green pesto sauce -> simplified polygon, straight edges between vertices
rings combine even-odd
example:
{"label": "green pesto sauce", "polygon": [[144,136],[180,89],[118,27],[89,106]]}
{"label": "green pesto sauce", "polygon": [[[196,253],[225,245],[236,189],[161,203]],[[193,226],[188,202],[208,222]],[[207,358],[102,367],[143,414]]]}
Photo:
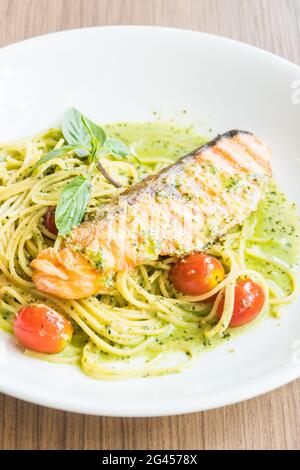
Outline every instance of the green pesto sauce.
{"label": "green pesto sauce", "polygon": [[[298,267],[300,247],[300,221],[295,204],[288,201],[286,197],[279,189],[273,180],[269,187],[269,191],[256,212],[252,217],[256,218],[257,223],[252,237],[259,238],[263,237],[269,241],[262,244],[253,242],[246,245],[250,248],[259,246],[264,255],[270,256],[283,262],[288,266],[296,273]],[[282,290],[285,295],[289,293],[291,286],[288,276],[279,268],[270,263],[246,256],[247,266],[258,271],[268,279],[276,283]]]}
{"label": "green pesto sauce", "polygon": [[155,122],[137,123],[130,123],[122,122],[111,124],[104,127],[109,136],[120,139],[129,146],[132,146],[142,163],[151,165],[151,161],[155,160],[156,157],[162,157],[166,159],[166,163],[170,164],[186,154],[201,146],[209,140],[196,134],[192,126],[184,128],[179,127],[172,123],[164,123],[153,121]]}

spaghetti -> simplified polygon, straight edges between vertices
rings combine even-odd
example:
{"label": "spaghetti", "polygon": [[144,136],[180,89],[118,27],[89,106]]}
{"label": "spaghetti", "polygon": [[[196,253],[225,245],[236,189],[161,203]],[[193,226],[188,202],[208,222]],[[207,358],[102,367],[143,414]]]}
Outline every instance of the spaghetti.
{"label": "spaghetti", "polygon": [[[270,313],[278,317],[280,307],[294,299],[297,291],[297,282],[294,263],[288,263],[288,255],[294,258],[291,241],[295,242],[297,230],[293,230],[283,239],[271,230],[259,229],[259,219],[263,219],[265,210],[270,210],[270,194],[275,192],[273,186],[256,214],[208,249],[207,253],[220,259],[226,271],[226,278],[208,293],[200,296],[185,296],[176,291],[169,280],[169,271],[175,258],[161,259],[138,267],[133,271],[118,272],[110,292],[81,300],[64,300],[48,297],[36,290],[31,280],[32,271],[30,263],[40,251],[50,246],[59,248],[61,240],[46,229],[42,222],[48,207],[56,205],[62,189],[73,177],[89,172],[88,164],[71,153],[41,165],[33,172],[33,167],[44,154],[63,145],[61,131],[53,129],[36,137],[0,146],[0,327],[10,333],[14,316],[21,306],[40,302],[53,307],[71,319],[74,329],[72,341],[61,354],[43,354],[25,350],[28,355],[53,362],[68,364],[80,364],[86,374],[98,379],[116,379],[135,376],[151,376],[181,371],[190,365],[198,353],[216,338],[228,338],[229,324],[233,313],[235,284],[238,279],[248,277],[255,280],[264,290],[265,302],[260,317]],[[155,124],[131,125],[122,123],[106,127],[109,134],[124,138],[139,157],[140,164],[103,157],[104,168],[124,186],[128,186],[161,169],[203,142],[191,129],[180,129],[170,125]],[[122,190],[113,186],[98,172],[93,177],[92,186],[93,190],[86,214],[91,219],[99,206]],[[223,298],[224,307],[222,317],[217,321],[217,309]],[[206,301],[216,294],[214,302]],[[277,223],[276,230],[282,230]],[[266,252],[265,246],[272,247]]]}

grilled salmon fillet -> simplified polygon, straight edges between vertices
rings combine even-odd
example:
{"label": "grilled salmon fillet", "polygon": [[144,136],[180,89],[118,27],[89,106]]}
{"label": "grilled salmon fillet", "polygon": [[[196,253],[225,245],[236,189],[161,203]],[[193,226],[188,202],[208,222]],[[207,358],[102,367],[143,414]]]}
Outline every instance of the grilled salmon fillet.
{"label": "grilled salmon fillet", "polygon": [[241,223],[254,211],[265,194],[271,174],[270,164],[271,150],[250,132],[234,130],[220,136],[156,174],[131,187],[109,203],[101,207],[95,219],[83,223],[74,229],[66,240],[62,249],[56,252],[53,248],[42,251],[31,264],[34,269],[33,280],[38,290],[59,297],[69,299],[78,299],[105,291],[110,285],[115,273],[156,259],[160,256],[182,256],[192,252],[203,251],[206,247],[235,226]]}

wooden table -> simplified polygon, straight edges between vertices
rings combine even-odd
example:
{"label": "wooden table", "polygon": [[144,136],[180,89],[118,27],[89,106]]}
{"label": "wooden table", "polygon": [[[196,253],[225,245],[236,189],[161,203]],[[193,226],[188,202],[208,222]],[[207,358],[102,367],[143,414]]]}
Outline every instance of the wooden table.
{"label": "wooden table", "polygon": [[[104,418],[79,415],[52,410],[29,404],[0,394],[0,448],[9,449],[196,449],[300,449],[300,380],[266,395],[237,405],[211,411],[175,417],[139,419]],[[70,28],[112,24],[146,24],[186,28],[223,35],[259,46],[300,64],[300,0],[0,0],[0,46],[33,36]]]}

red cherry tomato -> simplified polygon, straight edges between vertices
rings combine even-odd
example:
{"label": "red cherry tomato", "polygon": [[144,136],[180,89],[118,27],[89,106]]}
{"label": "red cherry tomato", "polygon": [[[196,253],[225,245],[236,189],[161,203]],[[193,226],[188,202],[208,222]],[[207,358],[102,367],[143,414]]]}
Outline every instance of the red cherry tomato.
{"label": "red cherry tomato", "polygon": [[217,284],[223,280],[225,275],[223,266],[217,259],[212,256],[201,253],[190,255],[182,259],[173,266],[170,271],[170,279],[176,289],[181,292],[188,295],[201,295],[205,294],[214,288]]}
{"label": "red cherry tomato", "polygon": [[[264,304],[265,298],[264,292],[262,288],[256,283],[250,279],[246,279],[238,282],[235,287],[235,293],[234,308],[233,315],[230,322],[230,327],[236,327],[241,326],[250,322],[254,320],[258,315],[261,311]],[[224,305],[224,299],[220,302],[217,313],[219,318],[222,316]]]}
{"label": "red cherry tomato", "polygon": [[71,325],[67,319],[53,309],[43,304],[25,306],[20,309],[15,318],[13,327],[15,335],[21,345],[36,352],[47,353],[59,353],[65,348],[71,339],[73,330]]}
{"label": "red cherry tomato", "polygon": [[56,207],[54,206],[50,206],[47,210],[45,214],[43,219],[43,223],[45,227],[48,231],[54,235],[58,235],[58,231],[55,222],[55,213]]}

